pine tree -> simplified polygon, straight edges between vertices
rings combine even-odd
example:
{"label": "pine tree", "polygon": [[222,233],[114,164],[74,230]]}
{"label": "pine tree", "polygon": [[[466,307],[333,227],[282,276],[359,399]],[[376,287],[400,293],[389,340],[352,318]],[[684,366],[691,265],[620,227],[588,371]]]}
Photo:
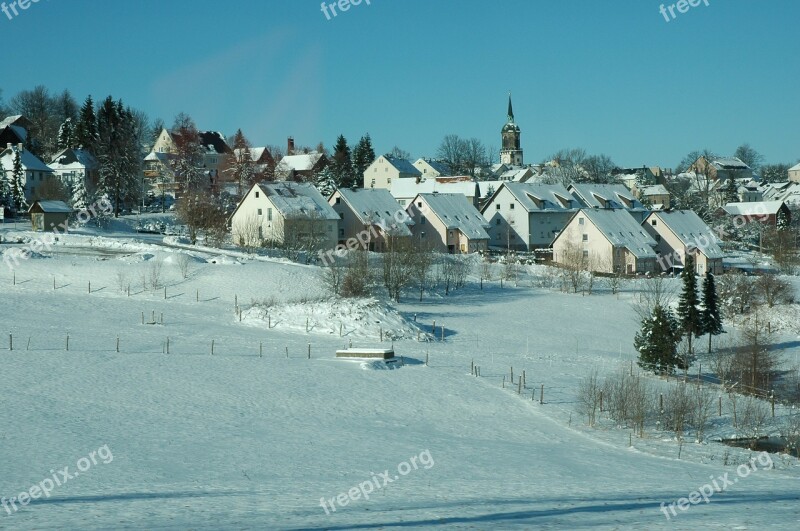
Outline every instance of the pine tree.
{"label": "pine tree", "polygon": [[350,149],[344,136],[339,134],[334,150],[332,167],[331,169],[337,188],[349,188],[355,186],[356,180],[351,155]]}
{"label": "pine tree", "polygon": [[681,274],[683,285],[677,308],[677,316],[682,334],[686,336],[688,341],[689,355],[693,355],[692,344],[692,337],[702,335],[703,329],[702,316],[699,307],[699,303],[697,295],[697,287],[695,273],[695,264],[693,254],[686,253],[684,268]]}
{"label": "pine tree", "polygon": [[676,366],[683,369],[683,362],[677,352],[677,344],[680,340],[681,334],[678,323],[669,309],[661,305],[656,305],[653,309],[651,315],[642,320],[640,331],[635,336],[634,345],[639,354],[638,365],[646,370],[652,371],[656,374],[673,374]]}
{"label": "pine tree", "polygon": [[703,305],[701,317],[704,333],[708,334],[709,338],[709,346],[708,350],[711,354],[711,346],[712,336],[723,333],[722,321],[718,307],[718,302],[714,277],[709,270],[705,275],[702,287],[703,301]]}
{"label": "pine tree", "polygon": [[314,184],[321,194],[327,199],[335,192],[337,188],[334,175],[330,167],[327,167],[316,174]]}
{"label": "pine tree", "polygon": [[25,188],[23,180],[24,176],[24,171],[21,162],[21,154],[19,150],[15,149],[12,173],[12,185],[11,189],[13,202],[16,210],[19,211],[27,209],[28,205],[25,195]]}
{"label": "pine tree", "polygon": [[11,187],[9,181],[9,176],[7,176],[1,160],[0,161],[0,204],[3,207],[9,207],[12,203]]}
{"label": "pine tree", "polygon": [[780,231],[784,231],[790,229],[790,222],[787,215],[785,211],[781,209],[778,212],[776,216],[776,229]]}
{"label": "pine tree", "polygon": [[353,166],[354,178],[356,182],[363,178],[364,173],[376,158],[369,133],[366,133],[359,141],[354,149],[352,158],[353,162]]}
{"label": "pine tree", "polygon": [[91,96],[88,95],[80,111],[79,119],[75,129],[75,143],[77,147],[84,149],[96,155],[96,144],[98,140],[97,118],[95,114],[93,101]]}
{"label": "pine tree", "polygon": [[83,176],[79,176],[72,181],[70,202],[73,209],[79,211],[86,209],[88,205],[88,195],[85,182],[85,178]]}
{"label": "pine tree", "polygon": [[64,122],[61,125],[59,129],[57,141],[57,146],[58,150],[77,147],[76,144],[76,131],[71,118],[66,118]]}

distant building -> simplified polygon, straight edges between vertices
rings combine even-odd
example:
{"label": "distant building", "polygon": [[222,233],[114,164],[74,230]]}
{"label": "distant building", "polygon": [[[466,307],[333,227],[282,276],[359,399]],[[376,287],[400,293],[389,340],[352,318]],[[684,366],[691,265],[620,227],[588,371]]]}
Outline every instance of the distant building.
{"label": "distant building", "polygon": [[643,227],[657,242],[656,249],[659,255],[659,263],[663,271],[667,271],[674,267],[685,267],[687,253],[694,256],[695,263],[696,274],[703,275],[707,272],[720,275],[723,271],[723,261],[724,253],[719,245],[718,238],[707,224],[694,212],[690,210],[674,210],[651,213],[643,223]]}
{"label": "distant building", "polygon": [[415,180],[422,177],[422,172],[417,168],[410,161],[386,155],[377,157],[374,162],[364,170],[364,188],[376,188],[391,189],[394,182],[402,179],[407,180]]}
{"label": "distant building", "polygon": [[500,162],[509,166],[523,166],[523,151],[521,148],[521,131],[519,127],[515,122],[511,98],[509,94],[508,103],[507,120],[501,131],[501,137],[502,147],[500,153]]}
{"label": "distant building", "polygon": [[487,230],[489,224],[476,208],[464,199],[461,194],[434,193],[423,193],[415,197],[406,209],[413,222],[412,231],[414,238],[424,245],[428,245],[431,249],[452,254],[464,254],[488,250],[489,236]]}
{"label": "distant building", "polygon": [[620,209],[624,210],[631,214],[638,222],[642,222],[649,212],[644,206],[623,184],[602,184],[580,183],[570,185],[567,190],[577,199],[581,206],[588,208],[609,210]]}
{"label": "distant building", "polygon": [[27,131],[32,125],[28,119],[21,115],[15,115],[4,118],[0,123],[0,146],[11,144],[16,145],[21,144],[25,144],[27,139]]}
{"label": "distant building", "polygon": [[311,183],[285,182],[263,182],[254,184],[241,200],[229,219],[234,242],[240,246],[251,247],[267,244],[278,245],[282,244],[301,245],[314,249],[333,249],[337,242],[337,228],[340,217]]}
{"label": "distant building", "polygon": [[566,267],[576,267],[597,272],[630,274],[658,272],[657,266],[656,241],[627,210],[584,208],[575,213],[566,226],[556,237],[553,243],[553,262]]}
{"label": "distant building", "polygon": [[55,155],[48,166],[52,169],[57,177],[66,185],[71,188],[78,182],[82,181],[84,185],[87,189],[92,189],[97,185],[98,177],[99,164],[96,158],[88,151],[81,149],[66,148]]}
{"label": "distant building", "polygon": [[549,247],[556,235],[562,230],[579,207],[578,201],[561,185],[552,185],[528,183],[502,182],[480,211],[490,224],[490,246],[494,248],[504,248],[525,251]]}
{"label": "distant building", "polygon": [[45,200],[38,200],[33,202],[28,210],[31,220],[33,230],[39,232],[52,230],[58,227],[65,227],[70,215],[74,212],[72,208],[62,201]]}
{"label": "distant building", "polygon": [[481,197],[479,184],[467,177],[460,178],[408,179],[395,179],[391,184],[391,194],[404,209],[419,193],[433,193],[460,194],[468,202],[477,208]]}
{"label": "distant building", "polygon": [[317,151],[311,151],[307,153],[288,155],[284,156],[276,166],[275,173],[276,180],[287,181],[296,181],[301,182],[313,180],[314,176],[328,166],[329,160],[325,154]]}
{"label": "distant building", "polygon": [[764,201],[760,202],[740,202],[728,203],[719,210],[719,213],[732,217],[737,217],[742,219],[749,223],[756,222],[771,226],[777,226],[779,216],[785,216],[787,222],[791,221],[791,211],[783,201]]}
{"label": "distant building", "polygon": [[790,182],[800,183],[800,163],[799,163],[788,170],[788,178]]}
{"label": "distant building", "polygon": [[452,171],[448,165],[445,162],[433,159],[420,158],[412,164],[421,172],[422,177],[434,177],[448,176],[452,175]]}
{"label": "distant building", "polygon": [[404,238],[412,237],[410,227],[413,223],[407,216],[404,209],[386,189],[356,189],[342,188],[335,191],[328,201],[340,218],[338,232],[338,244],[345,244],[349,238],[361,238],[370,251],[382,252],[386,250],[388,236]]}
{"label": "distant building", "polygon": [[23,171],[22,182],[24,189],[26,201],[29,201],[36,196],[36,190],[43,185],[48,180],[53,178],[55,174],[53,170],[32,153],[24,148],[22,144],[13,145],[8,143],[6,148],[0,152],[0,162],[4,171],[7,182],[12,182],[13,176],[13,168],[15,157],[19,152],[21,165]]}
{"label": "distant building", "polygon": [[752,169],[745,163],[737,157],[717,157],[712,160],[709,160],[701,156],[685,171],[705,175],[712,180],[723,180],[731,178],[738,179],[753,179],[753,174]]}

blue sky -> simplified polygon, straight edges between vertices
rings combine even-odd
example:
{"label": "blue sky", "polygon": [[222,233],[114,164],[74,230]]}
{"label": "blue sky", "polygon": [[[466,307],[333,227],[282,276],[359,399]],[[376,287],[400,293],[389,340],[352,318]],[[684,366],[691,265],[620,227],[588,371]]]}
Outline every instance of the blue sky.
{"label": "blue sky", "polygon": [[42,83],[55,92],[68,87],[81,102],[90,93],[98,100],[110,94],[170,124],[178,111],[190,114],[201,128],[231,133],[240,127],[255,145],[283,144],[290,134],[302,145],[332,144],[341,132],[352,143],[368,131],[379,153],[398,145],[415,156],[433,156],[444,134],[478,137],[488,146],[499,148],[499,131],[505,121],[507,92],[512,91],[526,162],[538,162],[563,147],[581,147],[592,153],[606,153],[621,166],[658,165],[673,167],[690,150],[708,148],[725,155],[747,141],[773,163],[800,160],[800,33],[797,29],[800,7],[798,0],[709,0],[668,22],[659,11],[662,0],[370,0],[327,20],[318,0],[39,0],[10,20],[0,11],[0,33],[5,37],[6,65],[0,87],[6,100],[20,90]]}

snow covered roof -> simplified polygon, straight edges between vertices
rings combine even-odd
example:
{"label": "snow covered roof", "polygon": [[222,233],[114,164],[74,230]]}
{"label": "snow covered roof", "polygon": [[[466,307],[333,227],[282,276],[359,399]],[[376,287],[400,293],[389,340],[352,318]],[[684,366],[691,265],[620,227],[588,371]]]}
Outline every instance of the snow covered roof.
{"label": "snow covered roof", "polygon": [[51,200],[37,200],[29,208],[28,212],[33,212],[37,204],[43,213],[72,213],[74,210],[63,201]]}
{"label": "snow covered roof", "polygon": [[473,198],[480,193],[476,182],[472,181],[441,182],[436,179],[431,178],[427,179],[421,179],[418,183],[416,178],[401,178],[399,179],[394,179],[391,184],[391,195],[398,199],[410,199],[421,193],[431,193],[435,192],[448,193],[457,193],[469,198]]}
{"label": "snow covered roof", "polygon": [[4,118],[0,123],[0,129],[16,124],[18,122],[22,122],[17,126],[24,129],[24,124],[30,122],[22,115],[12,115]]}
{"label": "snow covered roof", "polygon": [[442,176],[449,176],[452,172],[448,164],[440,160],[432,159],[421,158],[414,162],[415,166],[425,163],[431,167],[437,173]]}
{"label": "snow covered roof", "polygon": [[737,202],[729,203],[722,207],[724,211],[731,215],[752,216],[774,215],[779,211],[784,204],[783,201],[762,201],[760,202]]}
{"label": "snow covered roof", "polygon": [[627,210],[612,210],[588,208],[580,210],[577,216],[585,215],[600,232],[616,247],[623,247],[638,258],[655,258],[657,255],[654,248],[658,243],[645,230]]}
{"label": "snow covered roof", "polygon": [[781,183],[768,183],[762,188],[764,200],[769,200],[782,201],[787,204],[791,203],[793,204],[800,203],[800,183],[792,182],[785,182]]}
{"label": "snow covered roof", "polygon": [[214,153],[221,154],[230,153],[231,149],[227,144],[225,137],[222,133],[215,131],[200,131],[198,134],[200,145],[209,153]]}
{"label": "snow covered roof", "polygon": [[67,169],[86,169],[90,170],[98,167],[98,160],[88,151],[81,149],[76,149],[66,148],[54,156],[49,166],[54,170]]}
{"label": "snow covered roof", "polygon": [[582,205],[586,207],[606,209],[618,209],[637,210],[642,211],[646,210],[642,204],[638,201],[624,185],[620,184],[602,184],[580,183],[570,185],[569,190],[572,194]]}
{"label": "snow covered roof", "polygon": [[[22,150],[20,160],[23,170],[28,171],[36,171],[52,173],[54,171],[37,157],[27,150]],[[0,152],[0,160],[7,172],[13,168],[13,162],[18,148],[12,146],[11,148],[7,148]]]}
{"label": "snow covered roof", "polygon": [[512,181],[519,182],[523,181],[533,174],[532,170],[529,168],[512,168],[504,172],[499,175],[499,179],[503,181]]}
{"label": "snow covered roof", "polygon": [[800,163],[798,163],[798,164],[788,169],[790,170],[787,171],[800,171]]}
{"label": "snow covered roof", "polygon": [[145,158],[144,160],[149,162],[152,161],[160,161],[166,163],[169,159],[169,154],[165,152],[157,152],[151,151]]}
{"label": "snow covered roof", "polygon": [[723,258],[724,254],[719,244],[716,236],[709,226],[692,210],[675,210],[671,211],[653,212],[643,223],[648,224],[655,218],[672,232],[686,247],[699,249],[707,258]]}
{"label": "snow covered roof", "polygon": [[279,181],[275,182],[263,182],[257,184],[279,212],[285,217],[290,219],[305,218],[312,218],[330,220],[339,220],[339,216],[328,203],[318,190],[310,183],[301,183],[290,181]]}
{"label": "snow covered roof", "polygon": [[448,229],[458,230],[471,239],[489,239],[488,229],[490,225],[488,222],[472,204],[465,200],[463,194],[449,193],[421,193],[417,197],[421,198],[428,206],[430,211],[444,223]]}
{"label": "snow covered roof", "polygon": [[658,184],[660,185],[651,185],[642,187],[641,192],[644,196],[659,195],[669,195],[669,193],[665,186]]}
{"label": "snow covered roof", "polygon": [[284,156],[279,163],[290,170],[299,171],[309,171],[314,167],[322,156],[322,154],[315,151],[313,151],[306,154],[292,155]]}
{"label": "snow covered roof", "polygon": [[[564,186],[556,184],[525,183],[513,182],[503,182],[500,187],[495,191],[495,197],[503,186],[515,197],[528,212],[547,211],[562,211],[575,210],[580,206],[578,202],[568,191]],[[484,208],[485,211],[492,202],[491,200]]]}
{"label": "snow covered roof", "polygon": [[[401,236],[412,236],[407,225],[414,223],[408,216],[404,215],[405,210],[386,189],[361,189],[341,188],[337,192],[348,205],[361,222],[365,225],[379,224],[385,226],[394,226],[395,234]],[[397,223],[397,219],[405,219],[407,223]]]}
{"label": "snow covered roof", "polygon": [[720,169],[749,169],[749,166],[737,157],[729,157],[725,158],[718,158],[713,161],[714,166]]}

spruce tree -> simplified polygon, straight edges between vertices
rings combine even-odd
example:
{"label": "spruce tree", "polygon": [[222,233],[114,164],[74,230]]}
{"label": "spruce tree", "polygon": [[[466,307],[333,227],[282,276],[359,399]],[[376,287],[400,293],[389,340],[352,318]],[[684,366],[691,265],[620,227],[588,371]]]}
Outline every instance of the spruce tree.
{"label": "spruce tree", "polygon": [[659,374],[673,374],[676,366],[683,369],[683,362],[678,355],[677,347],[681,334],[678,323],[669,309],[661,305],[656,305],[650,315],[642,320],[640,331],[635,336],[634,345],[639,354],[638,365],[644,369]]}
{"label": "spruce tree", "polygon": [[25,186],[23,181],[24,173],[21,162],[21,152],[15,148],[12,175],[12,199],[17,212],[27,209],[28,204],[25,195]]}
{"label": "spruce tree", "polygon": [[57,141],[57,147],[59,151],[64,149],[76,147],[75,128],[71,118],[66,118],[64,122],[61,125],[59,129]]}
{"label": "spruce tree", "polygon": [[363,178],[364,173],[376,158],[369,133],[366,133],[359,141],[353,151],[353,165],[354,177],[356,182]]}
{"label": "spruce tree", "polygon": [[327,167],[316,174],[314,184],[321,194],[327,199],[335,192],[337,188],[334,175],[330,167]]}
{"label": "spruce tree", "polygon": [[75,143],[77,147],[84,149],[96,155],[96,144],[98,139],[97,120],[95,113],[93,101],[91,96],[88,95],[80,111],[79,119],[75,129]]}
{"label": "spruce tree", "polygon": [[79,211],[86,209],[88,205],[88,195],[85,182],[85,178],[83,176],[79,176],[73,180],[71,188],[71,197],[70,202],[73,209]]}
{"label": "spruce tree", "polygon": [[693,255],[687,252],[685,260],[684,268],[681,274],[683,285],[677,308],[677,316],[682,334],[686,336],[688,341],[689,355],[693,355],[692,344],[692,337],[701,335],[703,331],[703,323],[697,293],[697,287],[695,273],[695,264]]}
{"label": "spruce tree", "polygon": [[711,354],[711,348],[712,336],[723,333],[722,321],[718,307],[718,301],[713,274],[709,270],[705,275],[702,287],[703,300],[702,317],[703,330],[709,337],[709,346],[708,350]]}
{"label": "spruce tree", "polygon": [[344,136],[339,134],[334,148],[333,161],[331,170],[337,188],[349,188],[355,186],[355,175],[352,162],[350,149]]}
{"label": "spruce tree", "polygon": [[11,187],[9,181],[9,176],[7,176],[1,160],[0,161],[0,203],[3,207],[7,207],[12,204]]}

